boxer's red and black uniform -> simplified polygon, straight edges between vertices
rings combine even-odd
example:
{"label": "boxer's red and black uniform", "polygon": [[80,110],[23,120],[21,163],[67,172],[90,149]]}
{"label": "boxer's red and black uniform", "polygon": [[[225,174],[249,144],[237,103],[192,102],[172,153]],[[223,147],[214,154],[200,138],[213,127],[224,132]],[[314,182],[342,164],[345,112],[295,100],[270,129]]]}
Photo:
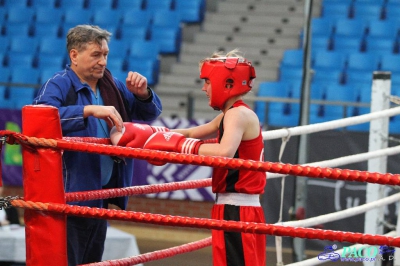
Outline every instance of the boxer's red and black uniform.
{"label": "boxer's red and black uniform", "polygon": [[[225,193],[238,193],[258,195],[263,194],[266,183],[266,173],[257,171],[239,170],[215,168],[213,172],[212,181],[212,191],[217,194],[217,200],[212,209],[212,219],[265,223],[264,213],[261,206],[241,206],[226,204],[218,204],[218,195]],[[262,234],[255,234],[235,232],[227,232],[219,230],[212,230],[212,240],[213,264],[216,266],[252,266],[265,265],[266,261],[266,236]],[[260,127],[260,133],[258,137],[254,139],[241,142],[235,154],[234,158],[246,159],[258,161],[263,160],[263,155],[264,145]],[[218,141],[221,141],[224,132],[223,127],[223,118],[220,124],[218,136]],[[234,103],[232,107],[244,106],[250,108],[241,100]]]}

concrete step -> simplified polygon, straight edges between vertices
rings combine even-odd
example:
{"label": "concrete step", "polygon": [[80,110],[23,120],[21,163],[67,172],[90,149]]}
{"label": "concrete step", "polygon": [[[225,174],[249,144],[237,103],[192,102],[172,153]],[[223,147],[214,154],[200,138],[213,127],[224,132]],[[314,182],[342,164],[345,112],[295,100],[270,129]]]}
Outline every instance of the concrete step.
{"label": "concrete step", "polygon": [[266,49],[271,48],[278,47],[281,49],[289,49],[298,48],[299,44],[298,38],[291,38],[282,36],[278,38],[262,35],[250,37],[239,34],[219,34],[204,32],[199,32],[194,38],[197,44],[214,44],[216,45],[224,43],[229,43],[234,46],[239,47],[251,47],[255,49],[262,47]]}
{"label": "concrete step", "polygon": [[297,26],[303,25],[304,21],[304,16],[284,16],[283,18],[281,14],[276,15],[272,14],[271,15],[259,14],[238,14],[240,15],[220,11],[222,12],[216,13],[206,13],[206,21],[217,23],[230,23],[234,24],[239,23],[255,25],[260,25],[258,26],[267,25],[277,25],[294,26],[299,25]]}
{"label": "concrete step", "polygon": [[[222,12],[243,12],[269,14],[281,14],[285,15],[289,14],[304,15],[304,1],[282,0],[256,1],[229,0],[230,1],[219,1],[217,7],[217,11]],[[313,15],[317,17],[320,13],[321,5],[321,1],[313,1]]]}
{"label": "concrete step", "polygon": [[237,34],[239,33],[245,35],[252,35],[252,36],[256,35],[277,36],[285,36],[298,37],[300,31],[298,26],[293,27],[278,25],[255,25],[239,23],[234,24],[228,23],[221,23],[205,22],[202,29],[203,31],[211,33],[230,34]]}
{"label": "concrete step", "polygon": [[[187,54],[192,55],[199,55],[199,59],[211,56],[212,52],[218,51],[222,51],[227,52],[239,47],[237,47],[231,43],[213,44],[209,44],[203,43],[205,44],[189,43],[191,44],[184,43],[181,50],[182,52],[181,58],[184,58]],[[260,47],[251,47],[247,46],[241,46],[240,50],[245,53],[245,56],[251,58],[257,58],[261,56],[265,57],[276,62],[280,62],[281,59],[285,50],[284,48],[278,47],[268,47],[268,48],[264,46]]]}
{"label": "concrete step", "polygon": [[234,1],[220,1],[217,8],[218,12],[229,12],[237,14],[247,14],[252,15],[252,14],[275,15],[280,14],[284,16],[290,15],[291,16],[304,16],[304,4],[299,4],[294,1],[285,1],[277,2],[273,3],[264,1],[253,2],[247,1],[242,1],[238,2]]}

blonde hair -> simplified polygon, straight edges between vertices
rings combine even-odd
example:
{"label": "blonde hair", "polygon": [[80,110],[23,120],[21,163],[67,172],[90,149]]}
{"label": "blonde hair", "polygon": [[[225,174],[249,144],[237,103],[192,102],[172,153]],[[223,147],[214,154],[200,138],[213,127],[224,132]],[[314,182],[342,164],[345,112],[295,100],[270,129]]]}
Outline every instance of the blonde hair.
{"label": "blonde hair", "polygon": [[226,53],[222,52],[224,51],[219,51],[213,52],[211,56],[209,57],[203,58],[205,59],[200,60],[199,65],[200,70],[202,66],[205,61],[210,61],[208,60],[222,57],[235,57],[242,58],[243,60],[244,56],[243,57],[242,52],[237,48],[234,49]]}

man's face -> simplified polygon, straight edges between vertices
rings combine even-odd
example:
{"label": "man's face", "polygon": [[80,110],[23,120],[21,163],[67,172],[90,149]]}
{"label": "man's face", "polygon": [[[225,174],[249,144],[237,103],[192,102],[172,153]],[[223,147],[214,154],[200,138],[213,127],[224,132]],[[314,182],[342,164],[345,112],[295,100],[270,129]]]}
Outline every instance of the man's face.
{"label": "man's face", "polygon": [[106,40],[103,40],[101,46],[96,43],[92,42],[87,44],[85,50],[79,52],[76,50],[72,49],[70,53],[71,59],[71,66],[72,68],[81,80],[83,82],[91,83],[92,82],[97,82],[98,79],[102,78],[107,64],[107,58],[109,51],[108,45]]}

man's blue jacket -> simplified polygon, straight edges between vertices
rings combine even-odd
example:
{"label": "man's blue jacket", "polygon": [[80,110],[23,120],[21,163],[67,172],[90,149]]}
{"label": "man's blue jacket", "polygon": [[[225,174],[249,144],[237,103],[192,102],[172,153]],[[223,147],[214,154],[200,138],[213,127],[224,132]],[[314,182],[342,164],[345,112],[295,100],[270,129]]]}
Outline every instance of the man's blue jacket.
{"label": "man's blue jacket", "polygon": [[[83,84],[68,64],[65,70],[55,73],[55,75],[43,84],[37,96],[34,100],[34,104],[44,104],[57,107],[59,111],[63,136],[74,137],[96,137],[97,133],[97,122],[95,117],[83,118],[83,110],[85,105],[92,105],[91,89],[87,84]],[[101,174],[100,155],[82,152],[63,151],[63,168],[64,186],[65,192],[74,192],[81,191],[98,190],[102,189],[101,180]],[[130,110],[126,110],[133,121],[151,121],[156,119],[160,114],[162,110],[161,102],[158,96],[152,90],[152,96],[149,100],[145,101],[138,100],[127,88],[124,83],[114,77],[115,84],[128,104]],[[120,188],[131,186],[133,175],[133,160],[126,158],[123,162],[114,162],[113,172],[110,181],[104,188]],[[107,200],[98,200],[79,202],[68,202],[71,204],[94,207],[106,207],[109,202],[125,210],[128,201],[128,197],[121,197]],[[68,103],[68,94],[72,93],[76,95],[76,103]]]}

